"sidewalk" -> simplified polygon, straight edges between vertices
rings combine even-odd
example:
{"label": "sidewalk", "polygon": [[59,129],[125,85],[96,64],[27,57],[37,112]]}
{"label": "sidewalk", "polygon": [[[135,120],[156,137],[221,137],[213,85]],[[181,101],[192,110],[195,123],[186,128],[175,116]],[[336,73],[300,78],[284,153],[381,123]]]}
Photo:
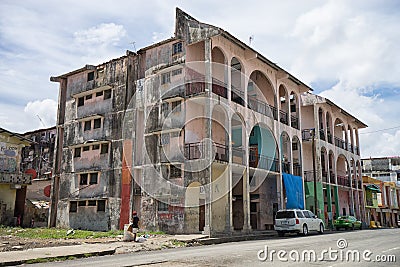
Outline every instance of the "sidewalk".
{"label": "sidewalk", "polygon": [[[139,250],[141,246],[147,242],[152,242],[150,238],[145,243],[127,242],[120,241],[107,243],[90,243],[78,245],[51,247],[38,248],[16,251],[0,252],[0,266],[8,266],[19,265],[34,260],[41,259],[62,258],[74,257],[78,258],[83,257],[116,254],[117,250],[122,251],[129,251],[129,249],[136,248]],[[169,241],[174,240],[187,243],[198,243],[204,245],[217,244],[229,242],[236,242],[240,241],[262,239],[277,235],[275,231],[264,231],[256,233],[209,238],[208,236],[196,234],[192,235],[176,235],[168,238]]]}

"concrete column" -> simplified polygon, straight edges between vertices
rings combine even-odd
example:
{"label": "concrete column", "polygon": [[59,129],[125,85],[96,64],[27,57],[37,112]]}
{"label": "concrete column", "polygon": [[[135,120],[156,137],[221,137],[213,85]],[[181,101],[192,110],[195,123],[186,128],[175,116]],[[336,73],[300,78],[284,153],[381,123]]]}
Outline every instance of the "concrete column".
{"label": "concrete column", "polygon": [[[211,141],[212,135],[212,109],[211,104],[212,82],[212,75],[211,54],[212,48],[211,39],[207,38],[204,42],[205,42],[205,58],[205,90],[206,92],[205,109],[206,124],[205,129],[205,138]],[[211,204],[213,199],[212,192],[212,163],[208,168],[209,172],[208,183],[205,187],[206,195],[205,222],[204,233],[205,234],[212,236],[212,206]],[[213,155],[212,154],[212,142],[207,142],[205,146],[205,152],[206,158],[211,159]]]}
{"label": "concrete column", "polygon": [[[243,174],[243,207],[244,217],[243,232],[247,232],[251,230],[250,217],[250,191],[249,181],[248,168],[246,168]],[[248,157],[247,155],[246,162],[248,161]],[[248,166],[248,164],[245,165]]]}
{"label": "concrete column", "polygon": [[338,190],[338,186],[334,186],[334,192],[335,204],[336,212],[336,216],[339,217],[340,213],[340,206],[339,201]]}
{"label": "concrete column", "polygon": [[[331,189],[331,185],[327,184],[326,186],[327,200],[327,204],[328,220],[328,225],[331,226],[332,224],[333,213],[332,210],[332,202]],[[329,213],[331,213],[331,217],[330,218]],[[329,177],[329,174],[328,175]]]}

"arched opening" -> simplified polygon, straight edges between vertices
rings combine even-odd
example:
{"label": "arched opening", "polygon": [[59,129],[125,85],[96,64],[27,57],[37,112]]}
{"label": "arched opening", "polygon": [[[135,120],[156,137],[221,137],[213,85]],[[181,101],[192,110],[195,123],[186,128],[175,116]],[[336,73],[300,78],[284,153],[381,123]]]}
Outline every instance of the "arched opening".
{"label": "arched opening", "polygon": [[277,110],[275,100],[275,92],[273,87],[271,83],[267,77],[260,71],[257,70],[252,72],[250,76],[250,80],[249,80],[247,89],[248,103],[249,108],[257,112],[267,116],[276,120],[277,120]]}
{"label": "arched opening", "polygon": [[279,152],[276,140],[272,132],[267,126],[258,124],[253,127],[249,137],[249,167],[250,207],[250,222],[252,229],[257,230],[273,229],[274,219],[274,211],[277,211],[279,202],[277,193],[278,191],[278,183],[280,167],[279,166]]}
{"label": "arched opening", "polygon": [[338,191],[338,198],[340,210],[339,211],[340,215],[351,215],[353,212],[351,199],[350,182],[349,178],[350,174],[350,167],[349,163],[345,157],[344,155],[339,155],[336,166],[337,177]]}
{"label": "arched opening", "polygon": [[325,128],[324,123],[325,125],[324,120],[325,120],[324,115],[322,108],[319,108],[318,111],[318,115],[319,131],[319,136],[321,140],[325,140]]}
{"label": "arched opening", "polygon": [[227,131],[228,127],[227,122],[227,118],[224,110],[222,106],[216,105],[213,110],[212,115],[212,137],[213,147],[215,154],[215,160],[221,162],[227,163],[229,160],[228,133]]}
{"label": "arched opening", "polygon": [[299,114],[298,109],[299,111],[298,102],[298,98],[296,94],[292,91],[289,97],[290,101],[290,113],[291,127],[298,129],[299,129]]}
{"label": "arched opening", "polygon": [[231,123],[231,135],[232,141],[231,139],[232,147],[232,163],[234,163],[244,165],[245,163],[245,159],[244,157],[245,153],[244,149],[244,145],[246,142],[246,138],[244,121],[238,113],[236,113],[232,116]]}
{"label": "arched opening", "polygon": [[291,144],[290,139],[287,133],[286,132],[282,132],[280,140],[281,146],[281,151],[282,159],[281,157],[282,163],[282,172],[286,173],[291,174],[291,161],[290,163],[291,157]]}
{"label": "arched opening", "polygon": [[323,148],[322,146],[321,151],[321,158],[322,176],[322,181],[326,183],[328,183],[329,182],[328,177],[328,163],[327,152],[324,146]]}
{"label": "arched opening", "polygon": [[338,119],[336,119],[334,125],[334,134],[335,146],[340,148],[345,149],[347,148],[347,138],[346,129],[344,124],[342,120]]}
{"label": "arched opening", "polygon": [[329,153],[329,159],[328,163],[329,171],[330,183],[332,184],[336,184],[336,180],[335,175],[336,172],[334,170],[334,155],[332,150],[330,150]]}
{"label": "arched opening", "polygon": [[292,140],[292,154],[293,170],[293,174],[297,176],[304,176],[302,175],[301,152],[301,144],[299,138],[296,136],[294,136]]}
{"label": "arched opening", "polygon": [[279,109],[280,122],[285,123],[283,124],[289,125],[289,120],[288,116],[289,112],[289,97],[288,97],[286,88],[282,85],[280,85],[279,88],[279,93],[280,111]]}
{"label": "arched opening", "polygon": [[218,47],[214,47],[212,50],[211,56],[212,60],[212,92],[222,97],[227,98],[226,73],[226,60],[225,56],[222,51]]}
{"label": "arched opening", "polygon": [[231,101],[232,101],[241,105],[244,106],[245,99],[244,86],[243,87],[244,79],[244,70],[241,63],[240,62],[237,58],[233,57],[231,61]]}
{"label": "arched opening", "polygon": [[332,126],[331,117],[329,112],[327,112],[326,115],[326,124],[327,134],[327,138],[328,142],[332,144]]}
{"label": "arched opening", "polygon": [[187,186],[185,194],[185,232],[193,232],[198,231],[200,232],[204,230],[205,222],[205,194],[204,187],[198,182],[192,182]]}

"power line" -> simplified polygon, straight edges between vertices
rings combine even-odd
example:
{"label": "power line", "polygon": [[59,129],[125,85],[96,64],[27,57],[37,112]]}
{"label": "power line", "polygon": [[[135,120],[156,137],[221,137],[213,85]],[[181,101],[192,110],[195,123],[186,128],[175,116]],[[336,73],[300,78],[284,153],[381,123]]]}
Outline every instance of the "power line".
{"label": "power line", "polygon": [[368,132],[359,133],[359,135],[363,134],[367,134],[379,132],[390,130],[391,130],[395,129],[400,128],[400,126],[396,126],[396,127],[387,128],[374,131]]}

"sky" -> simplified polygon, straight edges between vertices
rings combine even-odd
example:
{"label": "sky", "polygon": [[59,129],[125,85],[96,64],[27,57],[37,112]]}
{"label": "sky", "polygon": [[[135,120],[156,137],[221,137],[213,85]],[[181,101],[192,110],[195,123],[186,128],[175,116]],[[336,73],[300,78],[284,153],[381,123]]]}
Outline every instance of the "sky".
{"label": "sky", "polygon": [[369,126],[360,131],[361,157],[400,156],[400,0],[329,0],[231,1],[204,0],[200,1],[145,1],[65,0],[61,1],[47,0],[0,0],[0,127],[20,133],[55,125],[59,84],[50,82],[50,76],[56,76],[82,67],[87,64],[96,65],[124,55],[127,50],[134,51],[174,35],[175,8],[179,7],[199,20],[222,28],[246,43],[253,37],[251,46],[272,61],[314,89],[314,93],[328,98]]}

